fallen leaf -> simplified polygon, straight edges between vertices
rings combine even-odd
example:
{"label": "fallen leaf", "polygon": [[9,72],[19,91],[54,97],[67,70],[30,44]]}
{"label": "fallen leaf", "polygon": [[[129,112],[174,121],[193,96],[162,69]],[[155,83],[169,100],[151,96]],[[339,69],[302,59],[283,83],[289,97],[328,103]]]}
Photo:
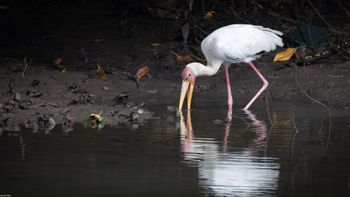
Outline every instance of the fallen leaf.
{"label": "fallen leaf", "polygon": [[186,64],[192,62],[193,62],[193,60],[191,56],[189,55],[179,55],[173,51],[170,51],[175,55],[176,59],[176,62],[180,65]]}
{"label": "fallen leaf", "polygon": [[61,72],[66,72],[66,70],[63,65],[56,65],[56,68]]}
{"label": "fallen leaf", "polygon": [[62,58],[57,58],[53,60],[53,64],[55,68],[61,72],[66,72],[66,70],[62,64],[61,66],[62,60]]}
{"label": "fallen leaf", "polygon": [[101,122],[105,119],[101,116],[101,113],[97,114],[95,113],[91,113],[90,117],[91,119],[95,119],[99,122]]}
{"label": "fallen leaf", "polygon": [[107,80],[107,77],[104,71],[101,66],[97,64],[97,73],[100,79],[103,80]]}
{"label": "fallen leaf", "polygon": [[297,50],[299,48],[288,48],[285,50],[277,53],[273,61],[275,62],[280,61],[286,61],[290,59]]}
{"label": "fallen leaf", "polygon": [[152,43],[151,46],[154,47],[159,47],[160,45],[160,43]]}
{"label": "fallen leaf", "polygon": [[206,20],[212,20],[214,18],[215,12],[216,11],[209,11],[202,17]]}
{"label": "fallen leaf", "polygon": [[53,65],[60,65],[62,62],[62,58],[57,58],[53,60]]}
{"label": "fallen leaf", "polygon": [[105,124],[104,118],[101,116],[102,110],[99,114],[93,113],[92,112],[90,116],[91,122],[90,120],[89,126],[92,128],[96,128],[97,126],[98,130],[99,130],[103,128]]}
{"label": "fallen leaf", "polygon": [[145,66],[141,68],[136,72],[136,75],[135,75],[137,79],[140,79],[149,73],[150,69],[148,66]]}

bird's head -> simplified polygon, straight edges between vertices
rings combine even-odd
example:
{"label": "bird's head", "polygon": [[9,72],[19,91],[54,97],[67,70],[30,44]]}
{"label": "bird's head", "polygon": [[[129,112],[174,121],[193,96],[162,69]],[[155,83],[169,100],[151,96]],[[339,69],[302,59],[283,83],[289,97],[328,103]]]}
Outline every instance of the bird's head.
{"label": "bird's head", "polygon": [[188,64],[182,72],[182,86],[180,96],[179,107],[179,111],[183,110],[182,109],[183,104],[185,97],[186,92],[187,94],[187,109],[189,110],[191,107],[191,103],[194,86],[196,77],[195,73],[193,72],[193,68],[191,68],[191,64]]}

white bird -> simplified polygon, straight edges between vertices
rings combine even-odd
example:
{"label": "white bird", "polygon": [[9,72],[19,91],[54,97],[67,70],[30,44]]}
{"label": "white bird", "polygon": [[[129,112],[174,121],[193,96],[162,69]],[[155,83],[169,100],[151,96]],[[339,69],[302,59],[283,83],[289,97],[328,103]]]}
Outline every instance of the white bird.
{"label": "white bird", "polygon": [[232,63],[237,63],[244,62],[249,64],[250,66],[257,74],[263,82],[263,86],[244,108],[244,109],[248,109],[252,104],[262,93],[268,86],[268,82],[258,70],[252,61],[260,57],[263,54],[275,50],[277,46],[282,47],[283,43],[281,38],[282,32],[260,26],[258,26],[247,24],[233,24],[218,29],[213,32],[204,39],[201,44],[201,49],[206,58],[207,62],[206,66],[200,63],[196,62],[188,64],[182,72],[182,80],[183,78],[179,104],[179,110],[181,112],[186,92],[187,92],[187,109],[190,110],[191,106],[192,96],[196,77],[203,76],[211,76],[217,73],[221,65],[225,64],[225,70],[228,98],[228,105],[229,109],[232,109],[232,96],[228,70],[229,65]]}

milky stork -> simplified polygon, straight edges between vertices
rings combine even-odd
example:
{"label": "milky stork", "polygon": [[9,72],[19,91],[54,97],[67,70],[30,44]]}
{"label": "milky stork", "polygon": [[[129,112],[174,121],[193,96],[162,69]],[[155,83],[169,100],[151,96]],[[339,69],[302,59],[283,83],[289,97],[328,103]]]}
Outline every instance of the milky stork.
{"label": "milky stork", "polygon": [[228,99],[228,108],[232,110],[232,105],[233,101],[232,96],[228,68],[230,64],[244,62],[249,64],[250,66],[257,74],[263,82],[263,86],[244,108],[246,111],[262,93],[268,86],[268,82],[252,62],[263,54],[275,50],[277,46],[282,47],[283,43],[281,38],[282,32],[260,26],[258,26],[247,24],[233,24],[218,29],[213,32],[204,39],[201,44],[201,49],[206,58],[207,62],[206,66],[198,62],[188,64],[182,72],[182,80],[183,78],[179,104],[179,110],[181,112],[186,93],[187,91],[187,109],[190,110],[191,106],[192,96],[196,77],[203,76],[211,76],[217,73],[221,65],[225,64],[225,70]]}

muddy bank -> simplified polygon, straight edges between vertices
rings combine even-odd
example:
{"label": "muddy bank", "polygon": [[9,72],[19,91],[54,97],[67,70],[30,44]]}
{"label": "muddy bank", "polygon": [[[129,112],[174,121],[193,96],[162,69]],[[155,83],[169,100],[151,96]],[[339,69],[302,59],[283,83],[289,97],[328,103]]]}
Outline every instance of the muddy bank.
{"label": "muddy bank", "polygon": [[[48,115],[54,119],[57,125],[64,123],[64,113],[69,114],[70,119],[75,122],[87,122],[91,113],[102,113],[106,123],[112,125],[128,123],[129,125],[135,121],[141,123],[139,119],[152,117],[147,105],[163,105],[165,114],[167,105],[177,105],[181,82],[179,77],[181,69],[170,73],[164,71],[155,76],[149,75],[139,80],[139,87],[132,77],[134,73],[130,73],[119,69],[111,68],[107,73],[108,79],[104,81],[96,74],[96,69],[81,71],[67,68],[67,72],[62,72],[56,69],[33,65],[28,66],[24,79],[21,77],[23,65],[11,63],[1,65],[0,73],[1,77],[0,81],[1,87],[0,111],[2,128],[8,123],[10,117],[14,128],[19,125],[23,127],[27,121],[37,121],[39,116]],[[265,62],[257,62],[258,66],[270,82],[270,87],[266,94],[271,107],[277,102],[286,101],[292,103],[311,103],[319,105],[306,96],[307,95],[324,104],[334,111],[345,113],[349,111],[350,73],[348,63],[338,64],[322,64],[293,68]],[[246,65],[232,65],[230,70],[232,79],[234,102],[234,108],[242,107],[255,93],[261,87],[261,82]],[[196,108],[196,99],[212,99],[217,97],[226,103],[226,90],[223,70],[216,75],[209,78],[198,78],[193,99],[193,107]],[[266,108],[265,97],[261,97],[251,108]],[[160,77],[168,74],[167,78]]]}
{"label": "muddy bank", "polygon": [[[201,30],[192,28],[188,36],[188,45],[184,45],[183,28],[186,21],[182,18],[168,18],[152,14],[141,6],[122,2],[126,4],[102,4],[88,3],[85,7],[75,3],[33,4],[13,4],[0,12],[4,31],[0,32],[0,123],[2,127],[9,122],[16,126],[25,122],[36,120],[39,116],[48,115],[58,124],[64,122],[64,114],[68,113],[74,122],[82,122],[89,118],[89,114],[102,112],[107,124],[132,123],[151,110],[148,106],[163,105],[165,113],[167,105],[176,106],[181,83],[180,74],[186,63],[177,61],[173,52],[182,55],[194,54],[192,49],[200,51],[200,41],[213,30],[224,25],[243,22],[238,18],[219,14],[212,20],[206,22],[198,11],[193,16],[193,25]],[[320,102],[338,112],[348,113],[350,104],[349,98],[350,86],[350,63],[340,54],[338,48],[338,53],[302,67],[296,67],[283,63],[272,63],[275,52],[265,55],[255,63],[270,82],[270,88],[266,94],[270,105],[283,101],[294,103],[311,103]],[[237,64],[230,67],[235,109],[243,107],[262,85],[260,80],[251,69],[244,64]],[[196,108],[196,99],[218,99],[226,103],[226,90],[224,74],[221,69],[217,75],[207,78],[197,78],[192,107]],[[285,26],[284,22],[270,23],[275,20],[270,17],[261,17],[259,21],[252,22],[282,31],[287,34],[294,27]],[[134,78],[137,70],[147,65],[151,71],[137,83]],[[96,64],[100,64],[108,76],[107,80],[101,80],[96,72]],[[265,97],[261,97],[251,108],[265,108]],[[59,66],[53,64],[57,59],[61,59]],[[25,70],[24,56],[28,64]],[[313,56],[318,50],[311,50]],[[345,50],[346,46],[341,45],[341,49]],[[185,46],[192,46],[191,50]]]}

